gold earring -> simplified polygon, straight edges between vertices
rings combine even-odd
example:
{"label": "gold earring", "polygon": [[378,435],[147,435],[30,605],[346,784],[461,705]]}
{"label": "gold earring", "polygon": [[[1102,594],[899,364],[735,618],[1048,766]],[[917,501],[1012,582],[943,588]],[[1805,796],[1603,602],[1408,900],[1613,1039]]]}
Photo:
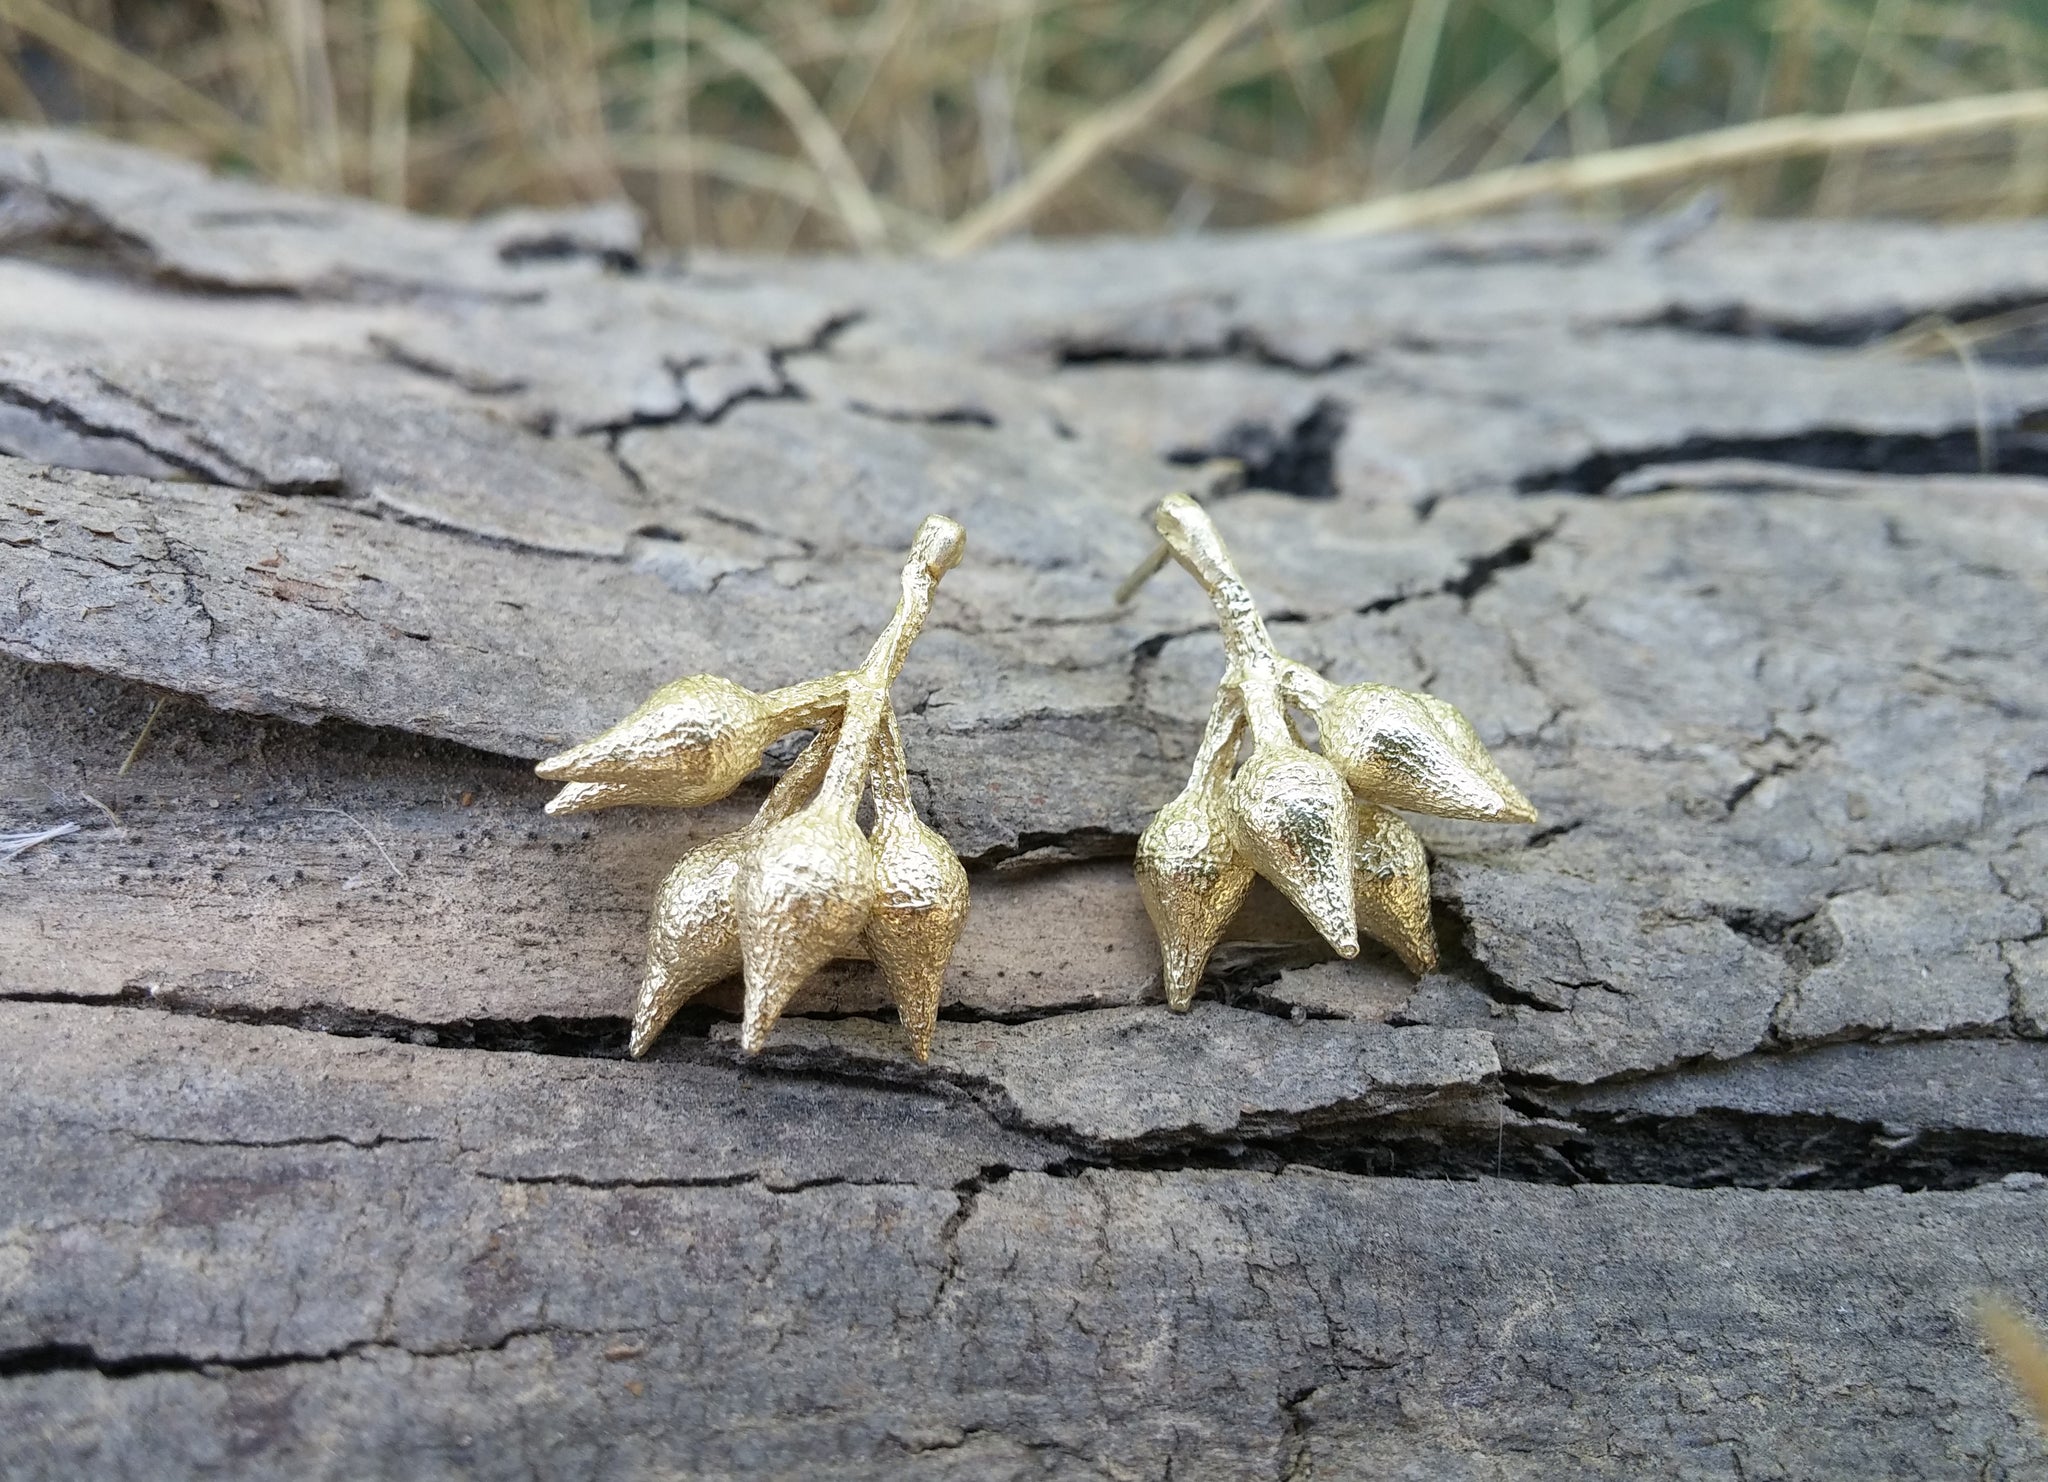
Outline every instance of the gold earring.
{"label": "gold earring", "polygon": [[[1168,1003],[1174,1010],[1187,1010],[1207,960],[1257,873],[1277,885],[1343,958],[1356,955],[1360,931],[1392,948],[1418,975],[1436,966],[1426,855],[1420,839],[1390,808],[1471,820],[1534,823],[1538,813],[1499,769],[1462,713],[1434,696],[1373,684],[1334,686],[1314,671],[1279,654],[1210,517],[1190,496],[1174,493],[1159,504],[1153,520],[1164,544],[1118,592],[1123,601],[1171,555],[1207,590],[1218,617],[1228,664],[1186,788],[1154,817],[1139,840],[1136,869],[1141,894],[1161,942]],[[1303,745],[1289,707],[1316,719],[1321,755]],[[1249,750],[1239,766],[1240,741],[1249,734]]]}
{"label": "gold earring", "polygon": [[[539,776],[566,784],[546,807],[554,815],[621,805],[698,806],[726,796],[757,766],[768,743],[793,730],[815,727],[815,735],[745,827],[698,847],[673,867],[657,897],[629,1048],[638,1058],[689,996],[737,972],[745,977],[742,1047],[757,1053],[793,994],[831,959],[865,954],[878,965],[920,1062],[928,1058],[943,976],[966,917],[969,885],[956,853],[913,810],[900,731],[888,691],[927,617],[938,580],[962,558],[966,534],[956,522],[934,515],[921,524],[902,574],[902,595],[893,618],[860,668],[759,695],[715,674],[674,680],[603,734],[537,764]],[[872,832],[862,834],[856,816],[863,795],[873,796]]]}

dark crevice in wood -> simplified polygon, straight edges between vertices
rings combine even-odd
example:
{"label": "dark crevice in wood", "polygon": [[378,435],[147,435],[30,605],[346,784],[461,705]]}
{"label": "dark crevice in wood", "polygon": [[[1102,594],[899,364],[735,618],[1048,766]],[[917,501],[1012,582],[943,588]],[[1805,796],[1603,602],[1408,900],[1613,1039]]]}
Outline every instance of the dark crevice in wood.
{"label": "dark crevice in wood", "polygon": [[1372,615],[1389,611],[1420,596],[1451,595],[1468,604],[1491,585],[1500,573],[1529,564],[1542,546],[1558,532],[1562,524],[1561,519],[1521,535],[1498,548],[1469,558],[1461,571],[1431,589],[1398,594],[1373,600],[1355,609],[1361,615]]}
{"label": "dark crevice in wood", "polygon": [[488,1344],[411,1349],[388,1341],[362,1340],[317,1352],[283,1352],[248,1355],[198,1355],[162,1352],[104,1356],[90,1345],[63,1341],[49,1341],[0,1350],[0,1381],[57,1373],[93,1372],[104,1378],[120,1379],[169,1374],[244,1373],[332,1363],[381,1351],[404,1354],[414,1358],[442,1358],[502,1352],[518,1339],[547,1336],[576,1336],[572,1330],[539,1324],[512,1329]]}
{"label": "dark crevice in wood", "polygon": [[1851,428],[1811,428],[1775,436],[1698,435],[1670,443],[1631,449],[1601,449],[1567,466],[1527,473],[1516,481],[1517,493],[1603,495],[1628,474],[1647,467],[1739,460],[1845,472],[1899,475],[1967,475],[1985,473],[2048,476],[2048,436],[2010,430],[2009,422],[1991,427],[1989,467],[1974,425],[1935,432],[1874,432]]}
{"label": "dark crevice in wood", "polygon": [[1207,445],[1174,449],[1166,459],[1177,466],[1198,466],[1217,459],[1231,459],[1244,466],[1243,487],[1315,499],[1334,499],[1339,493],[1335,475],[1336,454],[1349,422],[1349,407],[1334,398],[1325,397],[1284,431],[1267,422],[1239,421]]}
{"label": "dark crevice in wood", "polygon": [[1797,319],[1766,313],[1740,301],[1708,306],[1673,304],[1654,316],[1629,321],[1621,327],[1632,329],[1671,329],[1706,337],[1773,340],[1819,348],[1862,349],[1921,322],[1938,322],[1961,326],[2002,319],[2009,325],[1972,341],[1971,352],[1982,361],[2029,366],[2048,363],[2048,304],[2035,294],[1991,296],[1943,305],[1897,307],[1854,315]]}
{"label": "dark crevice in wood", "polygon": [[1013,841],[976,854],[962,856],[963,864],[970,870],[999,869],[1008,874],[1095,859],[1133,857],[1136,846],[1136,836],[1118,830],[1084,827],[1057,831],[1026,831],[1018,833]]}
{"label": "dark crevice in wood", "polygon": [[[284,1028],[345,1038],[371,1038],[430,1047],[624,1060],[630,1020],[623,1016],[539,1016],[523,1019],[475,1018],[428,1022],[332,1005],[274,1008],[186,1001],[175,992],[155,993],[144,987],[131,986],[106,994],[0,993],[0,1002],[45,1003],[148,1010],[253,1026]],[[700,1039],[711,1016],[700,1010],[695,1020],[687,1009],[671,1027],[670,1034],[687,1034],[693,1021]]]}
{"label": "dark crevice in wood", "polygon": [[[1702,1107],[1677,1116],[1551,1108],[1560,1087],[1510,1075],[1495,1092],[1458,1091],[1422,1107],[1363,1116],[1341,1105],[1290,1114],[1294,1128],[1262,1130],[1253,1122],[1225,1134],[1182,1129],[1117,1143],[1078,1142],[1070,1132],[1035,1125],[1021,1115],[999,1082],[903,1064],[899,1067],[806,1054],[769,1056],[761,1071],[778,1077],[977,1102],[1015,1130],[1053,1138],[1070,1152],[1044,1171],[1063,1178],[1094,1170],[1168,1173],[1203,1170],[1274,1172],[1300,1165],[1353,1176],[1419,1179],[1495,1178],[1541,1184],[1644,1184],[1691,1188],[1958,1190],[2048,1171],[2048,1136],[1965,1128],[1903,1126],[1837,1116]],[[232,1022],[435,1047],[624,1059],[625,1019],[469,1021],[430,1025],[339,1010],[259,1011],[175,1005],[131,990],[90,999],[18,994],[11,1000],[147,1008]],[[507,1182],[572,1184],[593,1189],[759,1185],[773,1194],[859,1181],[836,1176],[778,1184],[751,1173],[694,1178],[588,1179],[571,1175],[484,1175]],[[704,1040],[708,1024],[729,1017],[694,1008],[682,1015],[653,1059],[731,1060],[732,1050]],[[346,1143],[367,1150],[420,1139],[389,1137],[357,1140],[338,1134],[300,1141]],[[975,1192],[995,1185],[1013,1169],[982,1170]]]}
{"label": "dark crevice in wood", "polygon": [[999,427],[998,418],[980,406],[962,405],[927,411],[915,411],[884,407],[857,400],[847,402],[847,411],[888,422],[932,426],[964,426],[991,430]]}
{"label": "dark crevice in wood", "polygon": [[498,249],[498,259],[507,265],[518,266],[540,263],[552,264],[578,260],[591,260],[612,272],[624,275],[636,275],[643,269],[641,254],[619,247],[593,243],[569,231],[554,231],[507,240]]}
{"label": "dark crevice in wood", "polygon": [[1132,365],[1238,362],[1307,375],[1318,375],[1360,364],[1366,357],[1351,350],[1338,350],[1318,358],[1306,358],[1288,353],[1271,343],[1257,328],[1239,326],[1211,341],[1176,344],[1134,335],[1109,334],[1096,337],[1076,337],[1059,340],[1049,347],[1053,363],[1061,369],[1109,364]]}

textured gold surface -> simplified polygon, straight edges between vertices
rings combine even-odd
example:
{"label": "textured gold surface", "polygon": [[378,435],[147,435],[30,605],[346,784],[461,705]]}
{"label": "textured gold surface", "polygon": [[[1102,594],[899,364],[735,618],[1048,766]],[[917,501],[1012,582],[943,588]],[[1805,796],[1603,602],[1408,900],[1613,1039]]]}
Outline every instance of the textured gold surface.
{"label": "textured gold surface", "polygon": [[1169,1003],[1176,1011],[1188,1008],[1208,957],[1250,887],[1256,871],[1234,842],[1222,789],[1235,758],[1242,717],[1238,711],[1220,702],[1210,721],[1189,785],[1154,817],[1139,839],[1136,866],[1139,889],[1162,944],[1165,987]]}
{"label": "textured gold surface", "polygon": [[968,907],[968,882],[964,867],[943,838],[918,818],[910,801],[906,764],[897,725],[892,713],[878,739],[873,791],[875,820],[870,840],[876,857],[876,900],[863,934],[864,945],[885,979],[919,1061],[927,1059],[934,1030],[945,968],[964,926]]}
{"label": "textured gold surface", "polygon": [[[902,574],[902,596],[894,616],[860,668],[759,695],[715,674],[690,676],[665,685],[620,724],[536,766],[540,776],[565,783],[546,810],[565,814],[621,805],[696,806],[724,797],[758,766],[767,745],[792,730],[815,726],[817,733],[748,825],[685,855],[662,884],[650,925],[647,967],[636,1004],[630,1051],[640,1057],[687,998],[738,970],[746,980],[741,1042],[749,1053],[761,1049],[776,1020],[810,975],[833,958],[866,955],[876,960],[921,1062],[928,1056],[945,969],[966,918],[966,872],[945,840],[916,817],[889,689],[928,615],[937,582],[964,554],[965,532],[952,520],[932,515],[921,524]],[[858,827],[860,800],[871,793],[875,810],[871,836]]]}
{"label": "textured gold surface", "polygon": [[1423,842],[1405,822],[1387,810],[1361,800],[1357,809],[1357,828],[1353,862],[1353,880],[1359,929],[1394,950],[1410,970],[1422,975],[1437,966],[1437,950],[1431,921],[1428,867]]}
{"label": "textured gold surface", "polygon": [[[1360,932],[1392,948],[1413,972],[1428,972],[1437,962],[1423,842],[1389,808],[1486,821],[1535,822],[1537,812],[1498,768],[1461,712],[1434,696],[1370,684],[1339,687],[1278,652],[1209,515],[1188,495],[1174,493],[1158,505],[1154,522],[1168,551],[1209,592],[1221,629],[1227,665],[1189,784],[1153,820],[1140,838],[1136,868],[1141,894],[1161,941],[1167,1001],[1174,1010],[1187,1009],[1210,953],[1241,903],[1254,872],[1272,880],[1341,956],[1355,956]],[[1290,708],[1315,719],[1321,754],[1304,746]],[[1126,599],[1156,563],[1141,568],[1118,594]]]}

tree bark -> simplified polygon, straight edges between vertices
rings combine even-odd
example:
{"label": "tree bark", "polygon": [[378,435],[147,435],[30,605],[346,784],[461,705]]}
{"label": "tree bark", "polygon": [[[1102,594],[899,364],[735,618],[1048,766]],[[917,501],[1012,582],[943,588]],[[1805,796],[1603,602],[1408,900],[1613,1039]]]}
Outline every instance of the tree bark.
{"label": "tree bark", "polygon": [[[17,131],[0,155],[0,830],[79,825],[0,862],[0,1472],[10,1476],[2034,1476],[2048,1464],[2040,1433],[1978,1340],[1971,1304],[1987,1290],[2048,1316],[2048,672],[2048,350],[2018,310],[2048,301],[2043,227],[1528,222],[1337,244],[1272,236],[1004,248],[965,262],[649,260],[618,210],[454,224],[228,181],[133,150]],[[974,895],[929,1068],[913,1065],[865,963],[822,973],[756,1061],[738,1056],[730,985],[685,1010],[647,1063],[622,1058],[653,886],[685,848],[741,822],[767,780],[710,809],[547,818],[530,763],[697,670],[766,689],[855,663],[889,610],[902,547],[927,512],[961,519],[970,542],[895,690],[920,807],[969,863]],[[1425,820],[1444,968],[1417,982],[1388,953],[1335,962],[1272,894],[1256,894],[1191,1016],[1169,1016],[1128,856],[1185,775],[1221,664],[1202,593],[1172,570],[1116,608],[1156,498],[1210,457],[1241,459],[1251,487],[1210,503],[1284,650],[1336,679],[1426,687],[1462,708],[1545,817],[1531,830]],[[1931,315],[1978,326],[1963,341],[1898,334]]]}

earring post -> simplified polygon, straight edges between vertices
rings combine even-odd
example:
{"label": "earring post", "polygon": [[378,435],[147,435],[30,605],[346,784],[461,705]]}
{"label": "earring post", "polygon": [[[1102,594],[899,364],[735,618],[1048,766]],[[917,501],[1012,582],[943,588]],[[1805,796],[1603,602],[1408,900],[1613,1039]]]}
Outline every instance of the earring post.
{"label": "earring post", "polygon": [[[1246,487],[1247,475],[1242,460],[1227,457],[1210,459],[1197,468],[1188,490],[1174,491],[1197,501],[1236,493]],[[1126,606],[1144,585],[1162,569],[1172,554],[1167,544],[1160,539],[1145,557],[1118,586],[1114,595],[1114,606]],[[1148,521],[1157,506],[1147,512]]]}

